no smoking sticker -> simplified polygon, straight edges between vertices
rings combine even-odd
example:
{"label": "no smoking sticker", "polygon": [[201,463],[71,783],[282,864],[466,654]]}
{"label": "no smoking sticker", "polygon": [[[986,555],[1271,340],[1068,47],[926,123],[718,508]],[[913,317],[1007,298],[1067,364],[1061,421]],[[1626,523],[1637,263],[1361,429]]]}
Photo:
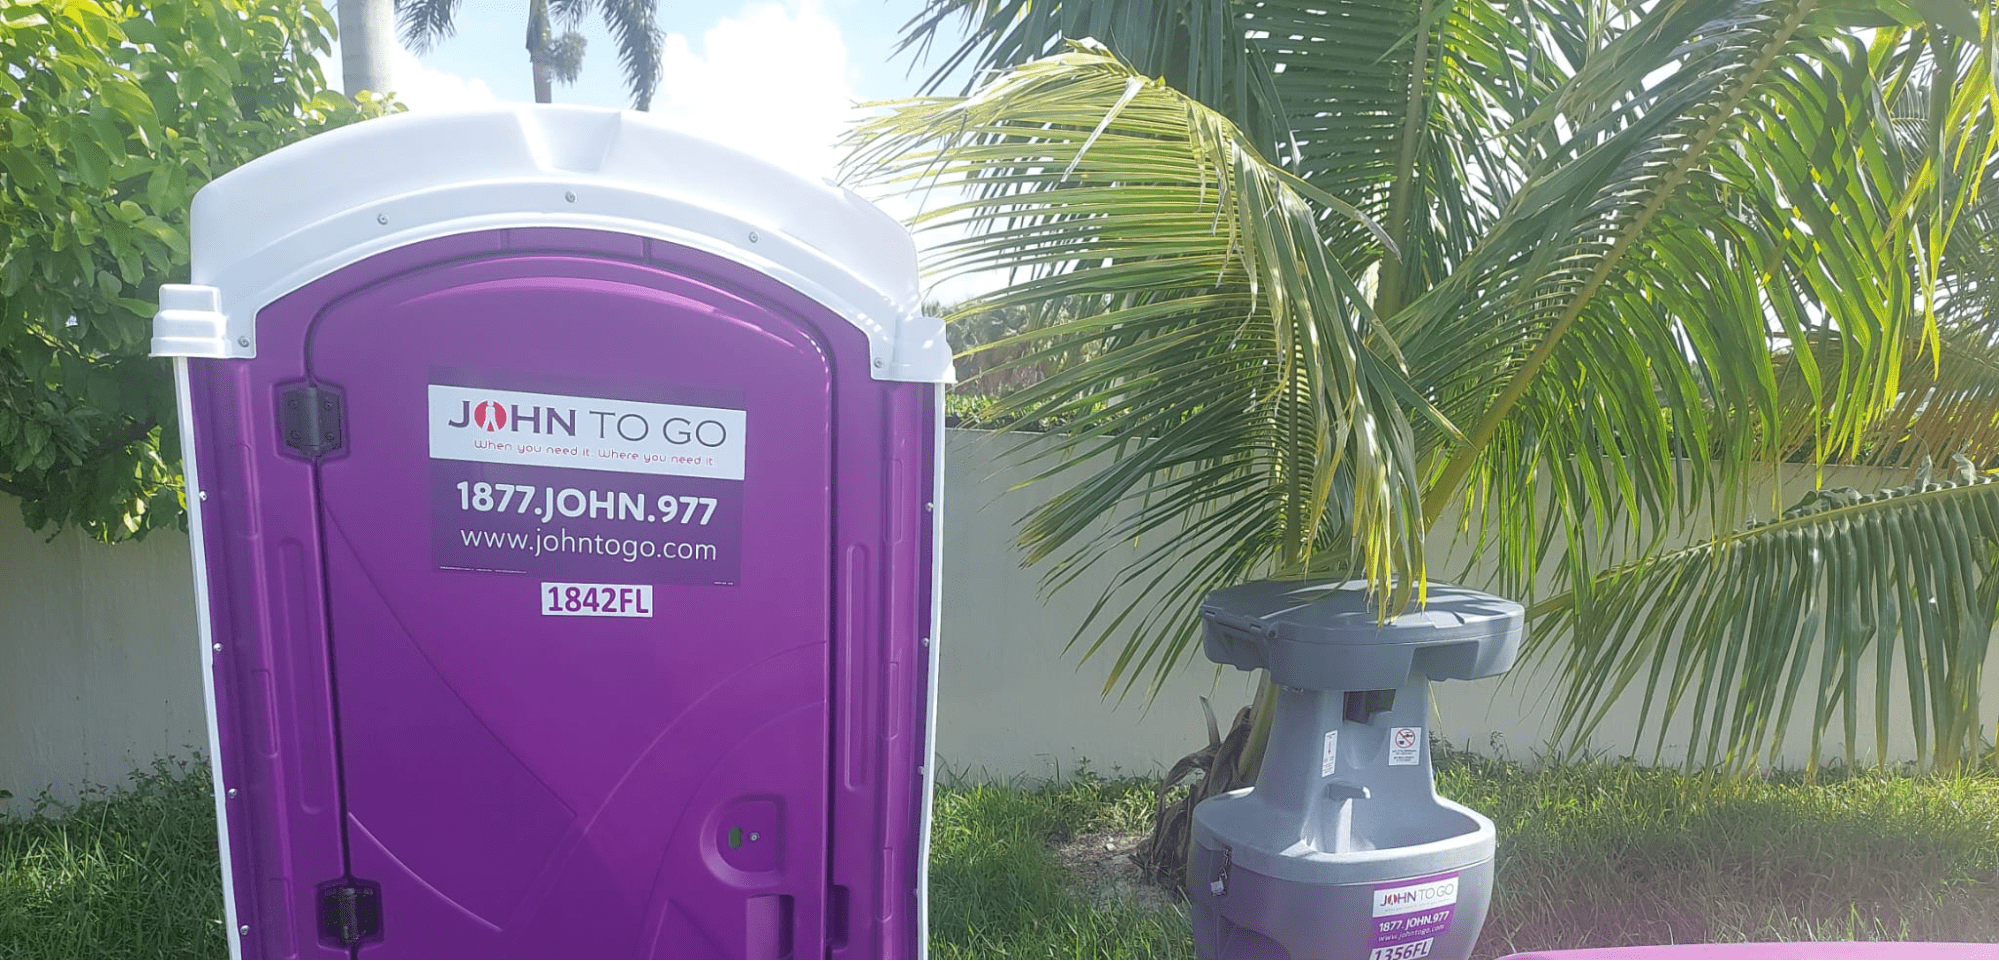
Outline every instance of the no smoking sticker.
{"label": "no smoking sticker", "polygon": [[1389,730],[1389,765],[1415,765],[1420,763],[1422,744],[1422,727],[1396,727]]}

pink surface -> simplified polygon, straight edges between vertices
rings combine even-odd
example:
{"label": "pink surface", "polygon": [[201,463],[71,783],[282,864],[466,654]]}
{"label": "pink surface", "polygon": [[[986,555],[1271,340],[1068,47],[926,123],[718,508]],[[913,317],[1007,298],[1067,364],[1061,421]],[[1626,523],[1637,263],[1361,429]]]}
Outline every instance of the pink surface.
{"label": "pink surface", "polygon": [[1518,953],[1503,957],[1511,959],[1677,959],[1999,959],[1999,944],[1936,942],[1880,942],[1783,942],[1657,945]]}

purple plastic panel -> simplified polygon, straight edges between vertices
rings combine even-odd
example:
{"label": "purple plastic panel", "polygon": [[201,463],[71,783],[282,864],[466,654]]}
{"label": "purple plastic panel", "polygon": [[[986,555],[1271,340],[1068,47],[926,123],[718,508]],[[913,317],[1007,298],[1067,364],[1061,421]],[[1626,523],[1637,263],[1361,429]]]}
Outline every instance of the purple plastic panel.
{"label": "purple plastic panel", "polygon": [[[934,386],[872,381],[864,338],[822,307],[746,267],[673,245],[617,235],[549,229],[482,232],[415,245],[356,264],[297,291],[261,312],[257,360],[191,362],[216,654],[218,718],[244,956],[346,956],[315,933],[316,889],[345,875],[382,885],[382,936],[360,956],[913,956],[929,604]],[[282,391],[308,382],[344,400],[345,444],[315,464],[284,446],[276,413]],[[643,441],[678,457],[646,464]]]}

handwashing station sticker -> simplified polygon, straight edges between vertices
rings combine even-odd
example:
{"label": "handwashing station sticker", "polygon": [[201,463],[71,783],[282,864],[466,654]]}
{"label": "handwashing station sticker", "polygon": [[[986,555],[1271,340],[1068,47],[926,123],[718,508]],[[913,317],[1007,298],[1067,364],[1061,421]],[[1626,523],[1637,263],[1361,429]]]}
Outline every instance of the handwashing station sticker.
{"label": "handwashing station sticker", "polygon": [[1437,938],[1449,930],[1458,900],[1459,872],[1453,872],[1375,886],[1372,895],[1372,928],[1369,959],[1414,959],[1428,957]]}
{"label": "handwashing station sticker", "polygon": [[689,584],[734,583],[739,572],[746,421],[744,410],[432,383],[428,387],[428,422],[434,562],[438,568],[540,575],[559,582],[626,584],[670,583]]}

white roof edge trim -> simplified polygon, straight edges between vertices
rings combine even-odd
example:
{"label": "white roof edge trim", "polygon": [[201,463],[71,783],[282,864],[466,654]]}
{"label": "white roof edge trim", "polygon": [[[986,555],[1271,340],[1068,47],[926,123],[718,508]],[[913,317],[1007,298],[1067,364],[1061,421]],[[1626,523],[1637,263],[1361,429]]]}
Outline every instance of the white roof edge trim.
{"label": "white roof edge trim", "polygon": [[747,265],[831,309],[869,338],[871,376],[878,380],[949,383],[955,376],[941,321],[922,313],[913,241],[901,225],[852,192],[807,180],[750,156],[679,132],[645,115],[591,108],[513,105],[462,114],[398,115],[324,133],[254,161],[202,188],[194,203],[192,284],[165,286],[154,326],[153,355],[228,359],[256,357],[256,315],[278,298],[350,264],[415,243],[475,231],[524,227],[565,227],[617,232],[676,243]]}
{"label": "white roof edge trim", "polygon": [[[785,236],[757,231],[758,241],[748,242],[749,228],[740,229],[745,244],[728,243],[708,232],[681,230],[659,222],[583,212],[557,214],[517,211],[474,214],[389,230],[376,225],[377,237],[366,243],[324,244],[333,235],[314,231],[281,239],[277,245],[210,278],[197,271],[194,285],[162,285],[160,311],[154,316],[153,356],[241,359],[256,357],[256,317],[265,306],[315,280],[370,257],[424,241],[480,231],[527,227],[577,228],[627,234],[675,243],[746,265],[825,306],[864,333],[870,343],[870,375],[877,380],[934,383],[955,383],[955,370],[941,320],[899,303],[825,257]],[[356,211],[353,219],[375,223],[371,215],[379,209],[404,207],[394,202]],[[318,256],[288,257],[299,246],[322,248]],[[484,194],[498,185],[479,185],[468,190]]]}

